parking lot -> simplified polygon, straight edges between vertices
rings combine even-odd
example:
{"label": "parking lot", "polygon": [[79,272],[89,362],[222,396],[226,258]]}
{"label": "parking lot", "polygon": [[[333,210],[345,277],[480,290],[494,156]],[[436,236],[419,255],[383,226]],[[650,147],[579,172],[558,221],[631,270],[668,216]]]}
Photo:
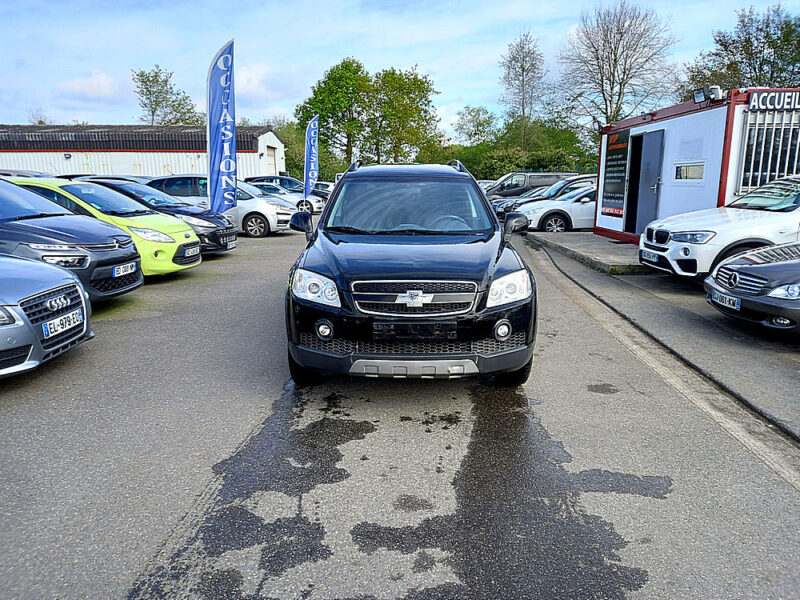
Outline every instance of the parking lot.
{"label": "parking lot", "polygon": [[288,376],[283,308],[288,270],[304,244],[303,235],[293,233],[242,241],[238,249],[184,273],[147,281],[145,288],[96,308],[92,323],[97,337],[33,372],[0,383],[3,466],[0,596],[12,598],[625,598],[797,598],[800,510],[797,447],[558,272],[543,253],[516,242],[537,276],[540,317],[533,372],[524,388],[495,390],[476,381],[336,380],[297,390]]}

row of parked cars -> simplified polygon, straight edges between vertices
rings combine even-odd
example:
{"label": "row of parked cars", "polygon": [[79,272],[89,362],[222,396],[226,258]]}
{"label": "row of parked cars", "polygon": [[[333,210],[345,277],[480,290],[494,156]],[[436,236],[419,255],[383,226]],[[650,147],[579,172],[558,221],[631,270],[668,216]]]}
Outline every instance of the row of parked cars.
{"label": "row of parked cars", "polygon": [[[649,223],[639,240],[639,262],[651,267],[702,283],[708,303],[727,316],[778,330],[800,330],[800,176],[790,176],[767,184],[745,195],[726,206],[680,214]],[[566,173],[510,173],[496,182],[481,182],[499,218],[503,220],[508,213],[521,211],[528,219],[528,230],[560,232],[593,227],[596,207],[597,175],[578,175]],[[545,176],[557,180],[549,185],[537,185],[547,180]]]}
{"label": "row of parked cars", "polygon": [[165,274],[197,267],[206,253],[226,253],[237,247],[239,232],[256,238],[288,229],[291,216],[301,209],[318,212],[325,198],[313,194],[309,203],[302,192],[291,191],[272,181],[238,182],[237,206],[221,214],[208,211],[207,178],[198,174],[161,177],[78,175],[57,179],[44,174],[0,171],[0,377],[27,371],[93,337],[90,325],[91,304],[134,291],[144,284],[144,276]]}

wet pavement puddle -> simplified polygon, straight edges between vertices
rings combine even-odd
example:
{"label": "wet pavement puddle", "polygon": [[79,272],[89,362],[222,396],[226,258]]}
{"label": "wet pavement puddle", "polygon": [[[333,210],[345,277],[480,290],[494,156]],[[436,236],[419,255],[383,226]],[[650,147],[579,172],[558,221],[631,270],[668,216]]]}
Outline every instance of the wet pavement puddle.
{"label": "wet pavement puddle", "polygon": [[270,415],[233,456],[214,466],[215,478],[131,590],[129,598],[196,598],[205,600],[318,599],[621,598],[646,584],[647,572],[621,563],[619,551],[629,543],[616,533],[613,524],[586,512],[580,505],[581,492],[638,495],[661,500],[671,492],[670,478],[588,470],[572,473],[562,467],[572,459],[561,443],[552,439],[535,414],[534,403],[515,390],[489,388],[470,382],[405,382],[400,389],[395,382],[341,380],[299,391],[290,382]]}

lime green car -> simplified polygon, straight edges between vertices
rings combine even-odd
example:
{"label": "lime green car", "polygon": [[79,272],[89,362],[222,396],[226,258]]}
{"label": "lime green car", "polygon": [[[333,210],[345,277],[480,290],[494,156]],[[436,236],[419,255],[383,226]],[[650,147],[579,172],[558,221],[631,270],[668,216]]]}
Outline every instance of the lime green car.
{"label": "lime green car", "polygon": [[194,267],[201,263],[200,241],[193,229],[181,220],[152,210],[128,197],[103,186],[89,182],[42,178],[8,178],[13,182],[53,201],[71,212],[91,216],[116,226],[130,234],[140,255],[143,275],[161,275]]}

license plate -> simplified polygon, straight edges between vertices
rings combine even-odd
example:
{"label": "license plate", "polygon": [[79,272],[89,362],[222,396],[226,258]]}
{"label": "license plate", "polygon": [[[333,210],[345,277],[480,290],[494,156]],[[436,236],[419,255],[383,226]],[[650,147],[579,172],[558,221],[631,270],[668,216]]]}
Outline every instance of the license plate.
{"label": "license plate", "polygon": [[377,322],[373,324],[373,338],[380,340],[405,339],[415,340],[426,339],[437,339],[452,340],[456,339],[457,335],[456,323],[449,322],[439,323],[413,323]]}
{"label": "license plate", "polygon": [[199,254],[200,250],[199,246],[193,246],[195,247],[186,248],[185,251],[185,257],[190,257]]}
{"label": "license plate", "polygon": [[238,245],[238,240],[234,240],[227,243],[227,249],[232,249],[237,247]]}
{"label": "license plate", "polygon": [[641,259],[651,262],[658,263],[659,259],[659,255],[657,253],[647,250],[641,250]]}
{"label": "license plate", "polygon": [[712,289],[712,300],[718,304],[725,307],[738,311],[741,309],[741,299],[724,294]]}
{"label": "license plate", "polygon": [[136,262],[115,266],[113,272],[113,277],[118,277],[132,273],[136,271]]}
{"label": "license plate", "polygon": [[83,313],[82,309],[78,309],[67,314],[42,324],[45,339],[49,338],[57,334],[77,326],[83,323]]}

